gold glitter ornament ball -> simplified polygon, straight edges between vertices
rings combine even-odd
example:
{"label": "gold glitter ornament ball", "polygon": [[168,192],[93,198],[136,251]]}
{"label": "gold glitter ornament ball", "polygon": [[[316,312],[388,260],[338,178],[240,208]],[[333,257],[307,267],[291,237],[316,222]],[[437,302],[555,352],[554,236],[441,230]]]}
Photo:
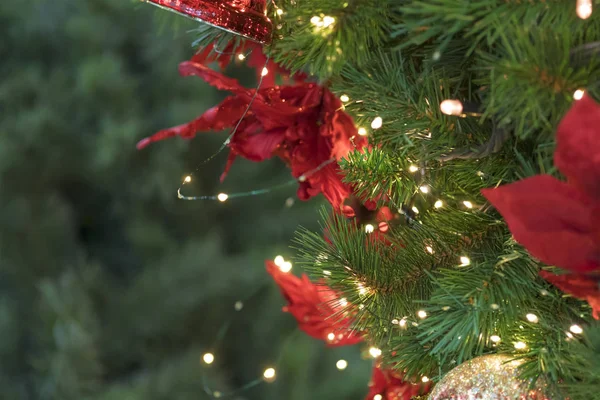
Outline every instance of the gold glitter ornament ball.
{"label": "gold glitter ornament ball", "polygon": [[521,360],[508,361],[512,358],[504,355],[484,355],[466,362],[451,370],[434,388],[428,400],[553,400],[543,393],[545,386],[542,379],[538,379],[534,388],[529,390],[530,382],[518,379],[519,372],[517,368],[522,362]]}

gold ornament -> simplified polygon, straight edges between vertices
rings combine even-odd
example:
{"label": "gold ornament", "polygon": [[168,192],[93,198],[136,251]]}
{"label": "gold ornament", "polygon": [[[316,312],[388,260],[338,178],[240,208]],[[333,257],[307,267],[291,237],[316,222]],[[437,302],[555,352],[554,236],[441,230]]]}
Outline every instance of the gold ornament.
{"label": "gold ornament", "polygon": [[530,389],[530,381],[525,381],[518,379],[519,372],[517,367],[524,361],[520,360],[509,361],[511,357],[503,355],[484,355],[468,361],[451,370],[434,388],[428,400],[553,400],[545,394],[546,386],[542,379],[538,379],[533,389]]}

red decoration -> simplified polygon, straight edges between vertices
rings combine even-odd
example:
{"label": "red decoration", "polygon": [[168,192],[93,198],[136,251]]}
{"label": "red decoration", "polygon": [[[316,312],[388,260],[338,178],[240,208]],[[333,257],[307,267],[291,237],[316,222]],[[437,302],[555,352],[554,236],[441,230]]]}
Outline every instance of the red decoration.
{"label": "red decoration", "polygon": [[184,76],[197,75],[216,88],[234,93],[219,105],[210,109],[192,122],[162,131],[137,143],[140,149],[151,143],[175,136],[180,136],[187,139],[193,138],[197,132],[216,131],[234,127],[242,117],[249,104],[249,111],[244,117],[229,144],[231,151],[222,179],[238,155],[250,160],[259,162],[277,155],[290,166],[294,177],[298,178],[310,171],[315,171],[301,180],[298,195],[303,201],[322,192],[327,199],[336,209],[341,210],[342,204],[351,192],[350,187],[342,182],[338,165],[334,161],[316,171],[317,167],[329,160],[339,160],[355,147],[362,148],[366,143],[366,139],[358,135],[351,117],[343,111],[342,103],[327,88],[311,83],[303,83],[290,86],[263,88],[256,90],[243,88],[238,82],[200,64],[192,62],[185,62],[180,65],[180,73]]}
{"label": "red decoration", "polygon": [[305,274],[299,278],[290,273],[283,272],[271,261],[266,261],[266,268],[277,284],[288,303],[284,310],[292,314],[298,322],[299,328],[312,337],[323,340],[330,346],[337,346],[352,345],[362,341],[362,337],[356,332],[351,330],[352,318],[347,316],[345,312],[353,313],[348,306],[344,307],[336,293],[328,287],[322,284],[313,284]]}
{"label": "red decoration", "polygon": [[577,275],[570,274],[562,275],[555,275],[546,271],[540,271],[540,275],[545,279],[563,291],[572,295],[577,298],[587,301],[592,308],[593,312],[593,317],[598,320],[600,317],[600,281],[599,276],[595,278],[591,276]]}
{"label": "red decoration", "polygon": [[575,103],[560,123],[557,133],[557,146],[554,157],[556,166],[567,178],[567,182],[560,181],[549,175],[540,175],[494,189],[486,189],[481,192],[502,214],[516,240],[525,246],[532,255],[547,264],[557,266],[569,271],[574,275],[555,275],[542,271],[541,275],[556,286],[578,298],[587,300],[593,309],[595,319],[600,317],[600,293],[598,278],[589,273],[600,269],[600,106],[587,96]]}
{"label": "red decoration", "polygon": [[379,394],[383,400],[410,400],[412,397],[427,394],[431,388],[431,383],[422,383],[416,384],[405,381],[402,375],[396,371],[389,369],[383,369],[379,366],[374,366],[373,373],[369,386],[370,390],[365,400],[373,400]]}
{"label": "red decoration", "polygon": [[500,211],[517,241],[525,246],[531,254],[547,264],[554,265],[576,273],[582,273],[600,268],[600,106],[587,96],[575,104],[562,121],[557,131],[557,149],[555,153],[555,162],[558,167],[568,178],[568,182],[562,182],[548,175],[535,176],[521,181],[494,189],[486,189],[482,191],[488,200]]}
{"label": "red decoration", "polygon": [[272,29],[272,22],[267,18],[266,14],[267,8],[265,0],[145,0],[150,3],[193,19],[251,39],[260,43],[270,42]]}

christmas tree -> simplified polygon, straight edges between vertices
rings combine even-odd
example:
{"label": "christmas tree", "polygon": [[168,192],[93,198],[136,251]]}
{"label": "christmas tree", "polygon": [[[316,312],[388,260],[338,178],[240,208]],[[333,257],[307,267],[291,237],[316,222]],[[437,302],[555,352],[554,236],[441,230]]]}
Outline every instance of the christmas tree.
{"label": "christmas tree", "polygon": [[[192,122],[162,131],[138,143],[140,148],[175,135],[189,139],[201,132],[229,128],[229,158],[223,178],[238,156],[259,162],[275,156],[285,161],[299,186],[297,195],[305,200],[321,192],[333,208],[323,211],[321,230],[299,229],[293,244],[299,260],[312,279],[294,277],[284,259],[267,261],[267,268],[287,300],[287,309],[305,332],[334,346],[365,342],[376,361],[369,399],[404,398],[425,394],[436,381],[430,399],[471,398],[600,398],[600,329],[596,322],[600,312],[600,106],[596,102],[600,79],[599,25],[592,0],[533,2],[478,1],[316,1],[238,2],[149,0],[155,4],[202,22],[197,31],[198,54],[180,65],[181,75],[198,77],[232,95]],[[221,68],[236,59],[249,61],[261,77],[257,88],[248,88],[207,66],[216,61]],[[227,201],[229,195],[222,193],[214,200]]]}

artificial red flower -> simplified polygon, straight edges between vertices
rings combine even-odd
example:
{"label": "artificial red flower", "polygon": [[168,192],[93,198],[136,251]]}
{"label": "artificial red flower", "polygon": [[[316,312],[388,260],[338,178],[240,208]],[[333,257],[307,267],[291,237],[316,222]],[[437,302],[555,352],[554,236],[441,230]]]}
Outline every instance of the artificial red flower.
{"label": "artificial red flower", "polygon": [[[200,132],[220,130],[240,125],[228,144],[231,150],[222,179],[238,155],[253,161],[261,161],[277,155],[291,167],[292,175],[300,181],[298,195],[303,201],[321,192],[337,210],[341,210],[343,202],[351,192],[350,187],[341,181],[340,169],[336,161],[343,157],[354,148],[362,148],[366,143],[364,137],[358,135],[351,117],[344,112],[341,101],[325,87],[310,83],[303,83],[290,86],[266,87],[256,90],[244,88],[236,81],[195,62],[185,62],[180,65],[180,73],[184,76],[196,75],[220,90],[231,91],[234,95],[227,98],[219,105],[210,109],[192,122],[162,131],[137,143],[140,149],[151,143],[175,136],[190,139]],[[249,112],[244,114],[249,105]]]}
{"label": "artificial red flower", "polygon": [[352,314],[352,310],[346,305],[342,304],[336,293],[327,286],[320,284],[313,284],[305,274],[300,278],[290,273],[282,272],[278,266],[273,261],[266,261],[266,268],[279,287],[288,304],[283,310],[294,316],[298,323],[300,329],[312,337],[323,340],[330,346],[337,346],[352,345],[362,341],[362,336],[351,328],[352,318],[345,315],[346,311]]}
{"label": "artificial red flower", "polygon": [[539,175],[493,189],[486,189],[481,192],[498,210],[503,216],[516,240],[520,243],[535,257],[547,264],[557,266],[575,273],[586,273],[600,268],[600,107],[590,98],[586,96],[575,104],[560,123],[557,134],[557,148],[555,154],[555,164],[568,180],[564,182],[547,175]]}
{"label": "artificial red flower", "polygon": [[379,366],[374,366],[373,373],[369,386],[370,390],[365,400],[374,400],[378,394],[383,400],[410,400],[412,397],[427,394],[431,388],[431,382],[415,384],[404,380],[402,374],[390,369],[383,369]]}
{"label": "artificial red flower", "polygon": [[598,320],[600,317],[600,278],[596,277],[581,275],[570,274],[560,275],[556,275],[543,270],[539,272],[542,277],[563,291],[572,295],[576,298],[587,301],[591,307],[593,312],[593,317]]}

